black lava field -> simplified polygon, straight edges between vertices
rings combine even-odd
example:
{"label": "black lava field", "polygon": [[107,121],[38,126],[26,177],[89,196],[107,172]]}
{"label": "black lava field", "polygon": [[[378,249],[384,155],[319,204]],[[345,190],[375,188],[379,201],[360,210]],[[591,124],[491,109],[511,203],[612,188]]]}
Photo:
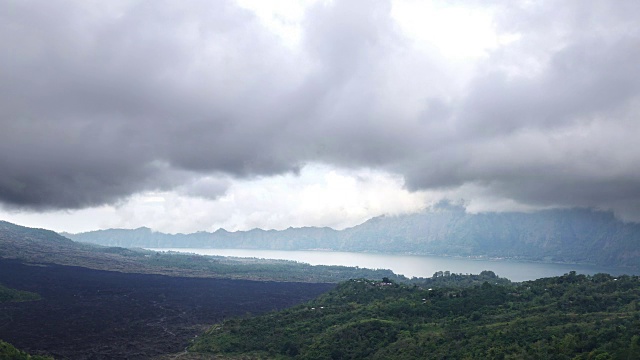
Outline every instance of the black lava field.
{"label": "black lava field", "polygon": [[171,277],[162,275],[134,274],[95,270],[78,267],[55,265],[27,265],[11,260],[0,260],[0,283],[8,287],[35,292],[44,298],[38,301],[0,304],[0,338],[23,350],[33,353],[42,353],[65,359],[113,359],[117,358],[142,359],[182,351],[194,337],[203,332],[207,327],[228,317],[262,313],[295,305],[313,298],[335,286],[328,284],[266,282],[239,280]]}

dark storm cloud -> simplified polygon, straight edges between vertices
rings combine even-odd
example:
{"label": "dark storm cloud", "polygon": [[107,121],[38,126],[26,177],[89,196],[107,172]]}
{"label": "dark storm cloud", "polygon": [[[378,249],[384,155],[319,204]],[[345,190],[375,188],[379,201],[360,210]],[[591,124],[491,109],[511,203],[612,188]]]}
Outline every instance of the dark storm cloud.
{"label": "dark storm cloud", "polygon": [[518,28],[523,36],[515,47],[524,64],[533,59],[529,66],[522,66],[515,74],[500,69],[500,61],[513,54],[495,52],[488,60],[497,64],[471,82],[466,95],[457,102],[458,107],[450,119],[456,130],[452,143],[441,157],[451,161],[432,172],[425,165],[409,174],[409,184],[415,188],[438,186],[453,186],[470,183],[484,187],[492,193],[527,204],[549,206],[586,206],[616,209],[630,217],[640,220],[640,208],[637,204],[640,199],[640,176],[636,170],[640,164],[640,155],[633,143],[639,130],[637,118],[640,89],[640,75],[637,64],[640,59],[640,29],[635,19],[640,10],[636,2],[623,2],[618,5],[604,2],[568,2],[552,7],[535,5],[531,8],[508,9],[503,26]]}
{"label": "dark storm cloud", "polygon": [[262,121],[271,105],[278,105],[277,96],[288,88],[286,54],[249,13],[228,2],[191,2],[179,5],[167,1],[90,3],[10,1],[2,4],[2,43],[9,45],[1,52],[0,113],[3,131],[0,135],[1,158],[0,196],[4,202],[20,206],[73,208],[109,202],[143,189],[153,189],[172,184],[173,170],[221,171],[239,175],[280,172],[294,167],[264,153],[277,121]]}
{"label": "dark storm cloud", "polygon": [[612,43],[594,41],[569,45],[552,55],[543,74],[533,78],[528,78],[527,74],[510,79],[504,73],[494,72],[478,78],[472,85],[470,94],[464,101],[465,110],[458,116],[461,130],[467,132],[474,137],[480,135],[493,135],[520,130],[524,128],[540,128],[550,130],[583,120],[594,114],[608,112],[625,104],[640,92],[640,77],[633,76],[637,69],[636,60],[640,59],[640,47],[637,39],[617,39]]}
{"label": "dark storm cloud", "polygon": [[633,212],[640,199],[640,154],[635,148],[640,94],[640,37],[636,2],[567,2],[551,4],[494,3],[498,30],[518,33],[519,40],[489,52],[476,66],[462,91],[452,84],[461,77],[437,51],[416,51],[390,16],[391,2],[341,1],[311,5],[304,17],[300,47],[287,47],[252,14],[229,1],[162,1],[116,2],[6,1],[0,4],[0,39],[5,46],[0,52],[0,202],[23,208],[76,208],[112,202],[142,190],[173,189],[185,194],[212,198],[223,193],[231,178],[297,172],[305,163],[318,162],[349,167],[375,167],[403,174],[411,189],[451,189],[468,183],[523,204],[608,207]]}

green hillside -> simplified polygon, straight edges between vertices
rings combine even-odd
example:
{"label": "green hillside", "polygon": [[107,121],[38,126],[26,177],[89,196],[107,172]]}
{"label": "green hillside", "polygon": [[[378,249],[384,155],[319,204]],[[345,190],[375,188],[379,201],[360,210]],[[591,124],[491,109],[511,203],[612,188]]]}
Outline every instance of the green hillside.
{"label": "green hillside", "polygon": [[7,302],[28,301],[39,300],[40,296],[35,293],[8,288],[0,284],[0,303]]}
{"label": "green hillside", "polygon": [[8,343],[0,340],[0,359],[5,360],[53,360],[53,358],[47,356],[31,355],[15,348],[15,347]]}
{"label": "green hillside", "polygon": [[334,290],[309,303],[279,312],[257,317],[229,320],[212,327],[189,348],[191,352],[251,358],[306,359],[594,359],[640,359],[640,278],[633,276],[612,277],[604,274],[589,276],[572,274],[526,282],[516,285],[498,285],[487,272],[484,283],[471,287],[427,287],[359,279],[342,283]]}

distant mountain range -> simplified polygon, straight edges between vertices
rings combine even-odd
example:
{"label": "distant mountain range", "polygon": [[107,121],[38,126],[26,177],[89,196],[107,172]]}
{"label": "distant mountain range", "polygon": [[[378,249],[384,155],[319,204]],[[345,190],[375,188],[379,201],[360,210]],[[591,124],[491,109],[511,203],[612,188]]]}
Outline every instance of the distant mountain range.
{"label": "distant mountain range", "polygon": [[343,230],[316,227],[290,228],[281,231],[255,229],[248,231],[229,232],[223,229],[212,232],[200,232],[189,234],[167,234],[153,231],[147,227],[131,230],[113,229],[74,234],[62,234],[74,240],[109,246],[155,248],[216,248],[294,250],[320,249],[338,251],[422,254],[516,259],[538,261],[583,263],[634,268],[640,268],[640,224],[622,222],[610,212],[585,209],[560,209],[523,213],[515,212],[470,214],[461,208],[450,207],[442,209],[400,216],[382,216],[371,219],[362,224]]}
{"label": "distant mountain range", "polygon": [[399,281],[408,281],[404,276],[395,274],[391,270],[338,266],[312,265],[285,260],[253,259],[216,256],[203,256],[173,252],[162,252],[140,249],[129,249],[122,247],[112,247],[74,241],[49,230],[25,227],[0,220],[0,264],[4,261],[13,261],[17,264],[22,263],[41,266],[47,266],[54,264],[92,269],[144,274],[157,274],[182,277],[200,277],[268,281],[333,283],[355,278],[379,279],[385,277]]}

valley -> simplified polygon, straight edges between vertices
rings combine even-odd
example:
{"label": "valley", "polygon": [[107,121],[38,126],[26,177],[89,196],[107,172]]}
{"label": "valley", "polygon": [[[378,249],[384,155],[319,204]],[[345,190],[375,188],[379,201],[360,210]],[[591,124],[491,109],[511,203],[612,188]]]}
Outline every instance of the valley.
{"label": "valley", "polygon": [[415,360],[640,360],[640,71],[640,1],[449,1],[425,0],[262,1],[258,0],[100,1],[0,0],[0,311],[0,360]]}
{"label": "valley", "polygon": [[457,358],[524,358],[581,359],[604,358],[625,359],[639,352],[638,338],[633,336],[640,328],[637,299],[640,294],[640,283],[637,276],[621,275],[618,279],[606,274],[584,275],[571,271],[564,275],[515,284],[489,270],[473,275],[437,270],[432,277],[410,279],[390,271],[341,266],[314,266],[290,261],[249,258],[231,258],[93,245],[75,242],[48,230],[28,228],[0,221],[0,284],[9,301],[0,303],[0,339],[29,354],[51,356],[57,359],[170,359],[176,357],[187,359],[243,359],[266,358],[295,359],[446,358],[452,354]]}

